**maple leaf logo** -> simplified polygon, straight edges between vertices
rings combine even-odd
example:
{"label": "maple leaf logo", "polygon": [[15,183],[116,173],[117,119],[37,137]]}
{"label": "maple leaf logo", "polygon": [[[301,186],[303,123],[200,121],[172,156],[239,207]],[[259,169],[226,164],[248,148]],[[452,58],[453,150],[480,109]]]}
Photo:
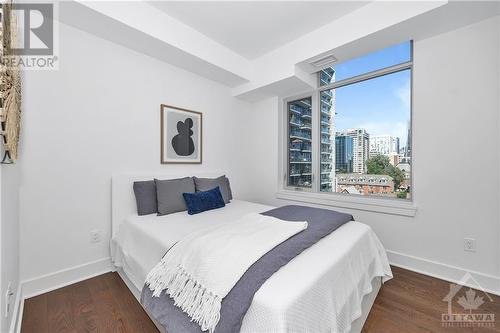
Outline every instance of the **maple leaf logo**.
{"label": "maple leaf logo", "polygon": [[476,296],[476,292],[473,290],[469,288],[465,293],[465,297],[463,296],[460,297],[457,302],[465,309],[463,310],[468,310],[472,313],[472,310],[477,310],[484,302],[483,297],[481,296]]}

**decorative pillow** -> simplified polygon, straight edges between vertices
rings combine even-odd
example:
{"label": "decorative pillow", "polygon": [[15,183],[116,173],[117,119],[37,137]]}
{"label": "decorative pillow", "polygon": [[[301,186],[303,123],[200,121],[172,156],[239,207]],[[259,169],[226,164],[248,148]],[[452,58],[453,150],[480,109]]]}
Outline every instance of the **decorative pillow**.
{"label": "decorative pillow", "polygon": [[133,188],[135,195],[137,206],[137,211],[138,215],[146,215],[156,213],[158,212],[157,199],[156,186],[154,180],[148,181],[137,181],[133,183]]}
{"label": "decorative pillow", "polygon": [[193,177],[195,183],[196,191],[206,191],[214,188],[218,186],[222,195],[225,204],[229,203],[232,198],[232,194],[230,186],[229,179],[224,175],[217,178],[203,178]]}
{"label": "decorative pillow", "polygon": [[187,207],[182,194],[186,192],[195,192],[195,187],[193,178],[189,177],[185,177],[185,178],[162,180],[155,179],[158,207],[158,215],[164,215],[187,210]]}
{"label": "decorative pillow", "polygon": [[225,204],[219,187],[217,186],[216,188],[206,191],[200,191],[193,193],[183,193],[184,199],[187,205],[188,209],[188,214],[191,215],[200,213],[209,210],[220,208],[225,206]]}
{"label": "decorative pillow", "polygon": [[228,194],[229,200],[232,200],[233,199],[232,192],[230,185],[230,181],[229,181],[228,177],[227,177],[224,175],[226,181],[226,185],[228,190]]}

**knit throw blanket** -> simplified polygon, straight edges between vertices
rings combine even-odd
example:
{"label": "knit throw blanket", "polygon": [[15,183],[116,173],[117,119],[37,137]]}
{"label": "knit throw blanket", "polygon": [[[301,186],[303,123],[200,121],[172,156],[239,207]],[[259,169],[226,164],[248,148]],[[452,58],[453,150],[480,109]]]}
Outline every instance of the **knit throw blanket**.
{"label": "knit throw blanket", "polygon": [[296,222],[284,221],[276,218],[255,213],[251,213],[237,221],[219,226],[204,229],[191,233],[173,246],[147,276],[146,282],[155,297],[160,296],[163,290],[174,300],[176,306],[180,307],[194,321],[200,325],[202,331],[213,332],[220,318],[221,300],[226,296],[248,268],[262,256],[289,238],[307,228],[307,222]]}

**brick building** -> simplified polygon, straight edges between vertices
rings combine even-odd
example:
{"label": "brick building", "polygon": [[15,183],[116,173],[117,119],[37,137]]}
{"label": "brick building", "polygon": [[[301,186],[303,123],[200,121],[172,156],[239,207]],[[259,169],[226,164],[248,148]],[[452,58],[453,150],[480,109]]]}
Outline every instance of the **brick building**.
{"label": "brick building", "polygon": [[362,194],[366,195],[375,194],[385,194],[389,195],[394,193],[394,183],[393,178],[387,175],[361,174],[350,173],[348,174],[336,174],[337,186],[337,192],[341,193],[343,191],[353,187],[357,190]]}

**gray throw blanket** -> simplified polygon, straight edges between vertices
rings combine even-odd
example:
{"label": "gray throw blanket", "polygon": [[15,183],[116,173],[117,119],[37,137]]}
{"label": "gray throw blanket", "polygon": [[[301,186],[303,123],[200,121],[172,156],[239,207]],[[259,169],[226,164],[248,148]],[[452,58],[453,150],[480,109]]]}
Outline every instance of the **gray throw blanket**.
{"label": "gray throw blanket", "polygon": [[[214,332],[219,333],[239,332],[244,317],[253,300],[254,295],[270,276],[302,252],[349,221],[353,220],[352,215],[337,212],[331,210],[293,205],[289,205],[267,211],[261,214],[289,221],[308,221],[307,229],[293,236],[264,255],[251,266],[222,301],[221,316]],[[155,320],[165,328],[168,333],[177,333],[181,332],[200,333],[201,329],[199,325],[191,321],[188,315],[175,305],[173,300],[165,292],[159,297],[153,297],[150,288],[144,285],[141,296],[141,302],[144,307]]]}

